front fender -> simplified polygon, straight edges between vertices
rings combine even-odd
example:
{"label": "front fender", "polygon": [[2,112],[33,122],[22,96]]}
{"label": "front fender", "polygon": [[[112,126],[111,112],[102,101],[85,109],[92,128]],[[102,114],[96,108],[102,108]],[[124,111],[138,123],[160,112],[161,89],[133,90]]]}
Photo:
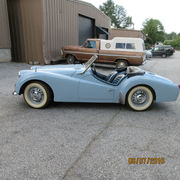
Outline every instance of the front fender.
{"label": "front fender", "polygon": [[41,81],[49,85],[50,86],[49,82],[48,84],[50,78],[48,74],[48,76],[47,78],[47,74],[42,72],[31,72],[31,70],[28,71],[30,72],[26,71],[25,73],[21,73],[21,75],[17,82],[16,83],[15,89],[16,93],[20,95],[21,93],[21,88],[26,84],[31,81]]}
{"label": "front fender", "polygon": [[70,76],[61,74],[57,74],[49,72],[48,73],[42,72],[36,72],[32,73],[27,73],[21,76],[19,80],[18,80],[16,84],[16,88],[15,92],[20,95],[21,93],[21,89],[27,82],[32,81],[38,81],[38,80],[47,84],[52,89],[54,96],[54,101],[77,101],[77,91],[79,79],[78,78],[74,78]]}

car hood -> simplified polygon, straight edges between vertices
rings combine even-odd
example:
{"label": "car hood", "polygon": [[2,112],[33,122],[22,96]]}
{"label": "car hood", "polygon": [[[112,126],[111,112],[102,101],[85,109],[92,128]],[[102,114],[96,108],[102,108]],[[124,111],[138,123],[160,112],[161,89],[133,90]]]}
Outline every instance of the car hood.
{"label": "car hood", "polygon": [[77,71],[80,71],[82,68],[82,70],[84,69],[84,65],[78,64],[74,65],[54,65],[38,66],[33,66],[30,68],[36,72],[47,72],[60,74],[69,75],[71,76],[72,75]]}

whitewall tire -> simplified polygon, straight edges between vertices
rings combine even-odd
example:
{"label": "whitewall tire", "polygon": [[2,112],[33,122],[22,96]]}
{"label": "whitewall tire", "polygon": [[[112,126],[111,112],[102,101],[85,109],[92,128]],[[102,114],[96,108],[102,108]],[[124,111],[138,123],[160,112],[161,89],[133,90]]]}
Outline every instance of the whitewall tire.
{"label": "whitewall tire", "polygon": [[52,93],[48,86],[45,84],[41,82],[33,82],[29,84],[25,87],[24,92],[24,98],[26,102],[29,106],[33,108],[40,109],[45,107],[49,104],[52,99]]}
{"label": "whitewall tire", "polygon": [[146,110],[152,105],[154,97],[153,98],[153,94],[149,87],[143,86],[139,86],[132,88],[129,92],[127,98],[127,103],[130,108],[136,111],[142,111]]}

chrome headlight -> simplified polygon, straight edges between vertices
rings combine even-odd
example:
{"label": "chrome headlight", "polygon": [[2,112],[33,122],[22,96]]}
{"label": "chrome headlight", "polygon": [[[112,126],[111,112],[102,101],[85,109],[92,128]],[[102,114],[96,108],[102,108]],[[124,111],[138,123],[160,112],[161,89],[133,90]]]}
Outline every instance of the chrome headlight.
{"label": "chrome headlight", "polygon": [[63,50],[61,49],[60,54],[62,57],[63,53]]}
{"label": "chrome headlight", "polygon": [[18,72],[18,78],[22,77],[21,76],[21,72]]}

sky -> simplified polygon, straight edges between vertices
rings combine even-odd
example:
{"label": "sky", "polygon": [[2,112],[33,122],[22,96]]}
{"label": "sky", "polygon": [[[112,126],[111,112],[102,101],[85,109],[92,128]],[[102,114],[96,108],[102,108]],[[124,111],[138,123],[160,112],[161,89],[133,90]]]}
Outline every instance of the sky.
{"label": "sky", "polygon": [[[162,0],[149,0],[151,1],[143,0],[114,0],[115,4],[121,5],[122,6],[126,9],[127,13],[128,16],[132,16],[132,19],[135,25],[136,26],[134,26],[136,30],[141,30],[142,28],[142,24],[146,18],[151,18],[160,20],[164,27],[166,33],[177,32],[175,33],[180,33],[180,0],[166,0],[168,1]],[[100,4],[101,5],[107,0],[82,0],[92,4],[98,8]]]}

